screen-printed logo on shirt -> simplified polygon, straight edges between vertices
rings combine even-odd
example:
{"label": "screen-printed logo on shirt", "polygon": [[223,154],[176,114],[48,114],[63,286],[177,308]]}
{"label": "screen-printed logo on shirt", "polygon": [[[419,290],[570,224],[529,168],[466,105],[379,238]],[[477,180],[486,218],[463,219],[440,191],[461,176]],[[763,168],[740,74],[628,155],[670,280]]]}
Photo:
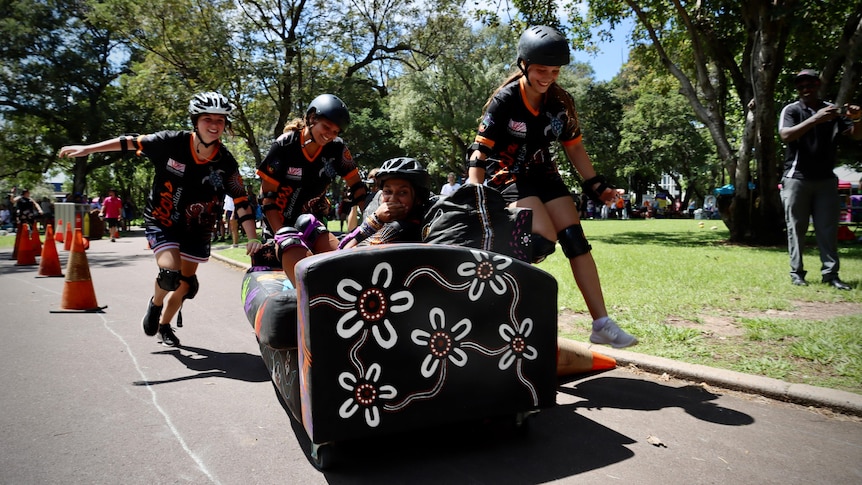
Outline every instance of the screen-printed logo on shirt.
{"label": "screen-printed logo on shirt", "polygon": [[182,176],[186,168],[186,165],[173,159],[169,159],[167,163],[167,170],[175,174]]}
{"label": "screen-printed logo on shirt", "polygon": [[288,167],[287,173],[287,177],[293,179],[301,179],[302,175],[302,168],[300,167]]}
{"label": "screen-printed logo on shirt", "polygon": [[549,123],[545,130],[546,136],[550,131],[555,138],[559,138],[563,131],[564,123],[563,118],[566,114],[564,110],[555,115],[551,113],[545,113],[549,120]]}
{"label": "screen-printed logo on shirt", "polygon": [[489,129],[493,126],[494,123],[492,118],[490,114],[486,114],[480,123],[478,131],[480,133],[482,133]]}
{"label": "screen-printed logo on shirt", "polygon": [[527,132],[527,126],[525,122],[514,120],[509,120],[508,126],[508,130],[511,135],[518,138],[526,138]]}

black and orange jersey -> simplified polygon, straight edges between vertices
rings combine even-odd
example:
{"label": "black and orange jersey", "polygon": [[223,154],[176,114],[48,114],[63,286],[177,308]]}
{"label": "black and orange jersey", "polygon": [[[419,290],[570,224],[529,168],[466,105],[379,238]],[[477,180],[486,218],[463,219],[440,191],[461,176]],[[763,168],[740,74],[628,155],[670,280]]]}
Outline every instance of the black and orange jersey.
{"label": "black and orange jersey", "polygon": [[247,199],[247,193],[236,160],[225,146],[220,144],[211,159],[200,159],[194,149],[192,133],[187,131],[164,131],[140,136],[135,141],[137,155],[147,157],[156,169],[151,190],[147,200],[144,216],[146,224],[154,224],[166,230],[189,230],[212,231],[217,215],[221,213],[225,195],[233,197],[235,202],[241,202]]}
{"label": "black and orange jersey", "polygon": [[303,149],[305,141],[302,131],[291,131],[280,136],[272,145],[267,155],[258,167],[257,174],[264,180],[278,187],[275,202],[283,214],[285,224],[292,224],[300,214],[314,212],[311,205],[324,194],[331,182],[338,176],[352,184],[360,181],[358,170],[348,148],[341,138],[336,138],[320,148],[314,156],[308,156]]}
{"label": "black and orange jersey", "polygon": [[490,185],[499,186],[514,181],[520,175],[556,172],[557,168],[550,153],[550,147],[555,140],[565,145],[581,142],[581,133],[576,113],[571,123],[565,105],[558,99],[546,95],[543,105],[538,109],[531,108],[524,94],[526,79],[522,77],[503,87],[494,95],[480,123],[473,147],[486,155],[486,161],[471,161],[471,166],[485,166]]}

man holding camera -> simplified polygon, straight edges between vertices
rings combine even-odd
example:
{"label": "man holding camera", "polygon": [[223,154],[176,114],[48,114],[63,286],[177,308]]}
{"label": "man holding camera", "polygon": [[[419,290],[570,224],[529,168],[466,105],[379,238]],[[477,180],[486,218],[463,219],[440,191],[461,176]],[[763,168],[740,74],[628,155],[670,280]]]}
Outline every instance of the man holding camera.
{"label": "man holding camera", "polygon": [[792,285],[807,286],[803,264],[804,243],[810,220],[812,219],[821,261],[821,281],[839,290],[851,290],[850,286],[839,278],[839,260],[837,246],[837,237],[839,222],[838,180],[833,171],[836,164],[837,137],[841,135],[850,136],[856,140],[862,139],[862,111],[859,106],[852,105],[840,107],[822,100],[819,93],[821,82],[817,70],[805,69],[795,75],[794,82],[800,99],[782,108],[779,120],[779,137],[787,145],[781,189],[781,199],[784,206],[791,268],[790,274]]}

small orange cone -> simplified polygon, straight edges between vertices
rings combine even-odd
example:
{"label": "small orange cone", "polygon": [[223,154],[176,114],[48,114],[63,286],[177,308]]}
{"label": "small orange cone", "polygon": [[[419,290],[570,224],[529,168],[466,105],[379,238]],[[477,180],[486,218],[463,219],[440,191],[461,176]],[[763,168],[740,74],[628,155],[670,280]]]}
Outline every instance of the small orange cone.
{"label": "small orange cone", "polygon": [[60,243],[64,243],[63,227],[63,220],[58,218],[58,222],[57,227],[59,229],[55,234],[54,239],[55,241]]}
{"label": "small orange cone", "polygon": [[83,246],[83,237],[80,229],[76,229],[73,243],[66,270],[66,277],[60,305],[62,311],[51,311],[51,313],[70,312],[100,312],[106,307],[100,307],[97,302],[85,252]]}
{"label": "small orange cone", "polygon": [[38,228],[38,223],[34,221],[31,228],[31,248],[35,255],[40,255],[42,251],[42,244]]}
{"label": "small orange cone", "polygon": [[565,376],[573,374],[585,373],[612,369],[616,367],[616,360],[611,357],[590,350],[585,344],[564,338],[558,338],[557,376]]}
{"label": "small orange cone", "polygon": [[29,234],[29,226],[26,224],[22,224],[20,232],[21,233],[19,246],[17,249],[17,260],[16,265],[22,266],[23,265],[36,265],[35,252],[32,241]]}
{"label": "small orange cone", "polygon": [[38,276],[45,277],[50,277],[63,276],[53,231],[52,225],[48,224],[46,228],[46,239],[42,251]]}
{"label": "small orange cone", "polygon": [[64,251],[70,251],[73,241],[73,235],[72,230],[71,223],[67,222],[66,226],[64,246]]}

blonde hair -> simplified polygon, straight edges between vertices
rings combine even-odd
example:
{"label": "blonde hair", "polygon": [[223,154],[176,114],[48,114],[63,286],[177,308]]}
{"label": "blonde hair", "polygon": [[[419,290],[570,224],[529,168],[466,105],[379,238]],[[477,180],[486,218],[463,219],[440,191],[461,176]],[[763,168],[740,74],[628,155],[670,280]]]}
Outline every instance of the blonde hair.
{"label": "blonde hair", "polygon": [[291,131],[302,131],[306,126],[305,121],[301,118],[295,118],[287,123],[283,129],[283,133],[287,133]]}

